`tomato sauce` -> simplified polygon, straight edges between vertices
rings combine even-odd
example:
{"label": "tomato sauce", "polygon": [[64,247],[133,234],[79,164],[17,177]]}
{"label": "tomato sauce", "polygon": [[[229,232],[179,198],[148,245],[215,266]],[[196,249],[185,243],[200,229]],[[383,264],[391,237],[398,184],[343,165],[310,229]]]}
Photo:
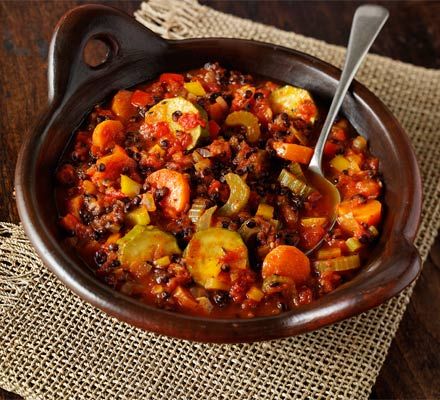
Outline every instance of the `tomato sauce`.
{"label": "tomato sauce", "polygon": [[[335,123],[325,147],[323,165],[327,178],[335,184],[341,195],[342,203],[335,209],[334,200],[306,169],[323,121],[324,111],[307,90],[222,68],[218,63],[209,63],[202,68],[182,73],[168,72],[154,80],[128,90],[121,90],[105,103],[96,106],[87,117],[60,161],[56,174],[57,188],[55,193],[66,244],[77,250],[98,277],[116,290],[151,305],[172,311],[215,318],[246,318],[275,315],[309,303],[326,294],[353,277],[366,261],[364,256],[377,238],[382,218],[382,183],[378,172],[379,162],[368,150],[368,142],[343,117]],[[328,232],[334,212],[338,218],[335,226]]]}

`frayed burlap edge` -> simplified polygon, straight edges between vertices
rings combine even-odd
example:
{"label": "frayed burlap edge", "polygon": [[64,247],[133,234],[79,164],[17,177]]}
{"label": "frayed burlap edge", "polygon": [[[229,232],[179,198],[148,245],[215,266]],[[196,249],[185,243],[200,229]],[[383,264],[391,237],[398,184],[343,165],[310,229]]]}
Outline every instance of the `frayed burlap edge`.
{"label": "frayed burlap edge", "polygon": [[[83,302],[69,291],[42,265],[19,226],[0,222],[0,363],[0,386],[30,399],[174,399],[354,399],[367,398],[388,350],[410,297],[412,287],[376,309],[321,330],[297,337],[263,343],[236,345],[217,345],[201,344],[167,338],[133,328],[110,317]],[[371,54],[356,77],[373,91],[389,106],[411,137],[421,167],[425,195],[422,220],[416,243],[424,261],[439,229],[440,161],[437,155],[440,144],[440,72],[420,68]],[[210,36],[234,36],[276,43],[303,51],[340,66],[345,52],[342,48],[220,13],[189,0],[153,0],[144,4],[135,17],[168,38],[179,38]]]}

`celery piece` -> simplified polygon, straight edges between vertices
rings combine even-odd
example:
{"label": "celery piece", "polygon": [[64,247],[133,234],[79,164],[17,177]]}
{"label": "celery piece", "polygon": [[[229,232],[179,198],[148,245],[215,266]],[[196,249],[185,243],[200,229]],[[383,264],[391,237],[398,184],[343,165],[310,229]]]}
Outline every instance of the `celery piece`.
{"label": "celery piece", "polygon": [[306,182],[306,178],[299,163],[297,162],[293,162],[289,164],[287,168],[291,173],[304,182]]}
{"label": "celery piece", "polygon": [[379,234],[379,232],[377,228],[374,225],[370,225],[368,229],[370,233],[373,237],[377,237]]}
{"label": "celery piece", "polygon": [[282,170],[278,178],[278,180],[282,186],[289,188],[293,193],[304,198],[315,190],[299,179],[294,175],[285,169]]}
{"label": "celery piece", "polygon": [[[238,232],[241,236],[243,238],[244,242],[248,244],[248,243],[252,237],[253,237],[260,231],[260,227],[256,224],[254,220],[250,219],[248,220],[247,220],[242,224],[238,230]],[[255,223],[253,224],[249,224],[254,227],[249,227],[248,224],[251,220]]]}
{"label": "celery piece", "polygon": [[265,293],[270,293],[284,289],[287,286],[295,285],[291,277],[286,277],[274,274],[267,277],[263,280],[262,287],[262,291]]}
{"label": "celery piece", "polygon": [[335,271],[342,271],[356,269],[360,267],[360,260],[359,255],[355,254],[357,255],[343,256],[326,260],[319,260],[314,262],[313,264],[316,270],[320,272]]}
{"label": "celery piece", "polygon": [[306,227],[324,226],[327,222],[327,218],[325,217],[310,217],[308,218],[302,218],[300,221],[301,226]]}
{"label": "celery piece", "polygon": [[219,216],[232,216],[238,214],[247,204],[249,198],[250,192],[250,188],[240,176],[233,173],[229,173],[224,177],[230,189],[230,195],[227,201],[219,210]]}
{"label": "celery piece", "polygon": [[249,142],[253,143],[257,142],[261,135],[260,130],[258,118],[253,114],[247,111],[235,111],[230,114],[226,117],[225,124],[229,126],[243,125],[246,129],[246,136]]}
{"label": "celery piece", "polygon": [[361,242],[356,238],[352,237],[352,238],[347,239],[345,243],[346,243],[347,247],[351,253],[355,252],[361,248],[362,246]]}
{"label": "celery piece", "polygon": [[338,247],[335,247],[331,248],[322,248],[318,251],[317,256],[318,260],[324,260],[336,258],[341,256],[341,249]]}

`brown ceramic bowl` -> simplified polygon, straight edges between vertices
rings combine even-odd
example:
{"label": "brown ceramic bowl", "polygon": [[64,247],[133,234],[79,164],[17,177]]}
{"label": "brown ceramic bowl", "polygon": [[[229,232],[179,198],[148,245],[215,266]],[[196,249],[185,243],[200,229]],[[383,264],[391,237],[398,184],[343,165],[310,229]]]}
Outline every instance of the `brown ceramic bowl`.
{"label": "brown ceramic bowl", "polygon": [[[65,15],[57,26],[51,43],[49,59],[49,108],[25,142],[19,156],[16,172],[17,203],[22,222],[27,234],[46,265],[70,288],[83,299],[119,319],[144,329],[172,336],[199,341],[220,342],[246,342],[291,336],[317,329],[355,315],[377,306],[398,293],[412,282],[420,272],[421,262],[413,243],[420,219],[422,194],[420,174],[414,154],[406,134],[382,102],[361,84],[354,82],[343,104],[342,112],[359,132],[367,136],[373,153],[381,160],[381,170],[386,187],[384,202],[386,210],[381,239],[372,252],[367,266],[352,280],[328,295],[310,304],[278,316],[245,320],[216,320],[173,313],[148,306],[113,290],[99,281],[73,250],[62,246],[54,194],[54,169],[72,134],[95,104],[100,102],[116,90],[129,87],[151,78],[157,77],[161,72],[185,70],[201,66],[207,61],[218,61],[224,66],[286,82],[307,88],[325,104],[329,104],[340,73],[338,69],[317,59],[299,52],[274,45],[243,40],[225,39],[200,39],[166,42],[121,12],[104,6],[88,5],[76,8]],[[89,67],[83,61],[83,49],[89,38],[99,38],[110,45],[111,53],[106,63],[96,68]]]}

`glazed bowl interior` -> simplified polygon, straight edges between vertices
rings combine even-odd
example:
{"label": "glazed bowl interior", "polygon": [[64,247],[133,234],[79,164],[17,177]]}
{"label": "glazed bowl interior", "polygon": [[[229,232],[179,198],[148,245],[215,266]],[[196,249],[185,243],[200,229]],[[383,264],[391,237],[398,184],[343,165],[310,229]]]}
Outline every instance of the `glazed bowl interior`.
{"label": "glazed bowl interior", "polygon": [[[308,88],[323,106],[328,106],[335,89],[339,72],[336,68],[314,58],[295,51],[268,44],[230,39],[205,39],[174,42],[160,39],[125,15],[107,7],[97,6],[83,6],[66,15],[58,27],[52,42],[49,79],[52,102],[49,110],[24,145],[18,161],[16,176],[17,202],[25,230],[45,263],[64,283],[83,298],[112,315],[137,326],[165,334],[194,340],[224,342],[236,342],[262,340],[293,335],[319,328],[374,307],[399,292],[416,277],[420,269],[420,260],[412,244],[418,225],[421,203],[421,188],[419,172],[409,141],[400,126],[384,105],[362,85],[354,83],[344,102],[341,113],[347,118],[358,132],[368,138],[372,152],[381,162],[380,170],[385,184],[385,215],[381,237],[371,253],[368,265],[352,280],[328,295],[310,304],[274,317],[245,320],[214,320],[177,314],[150,307],[111,289],[98,280],[73,249],[63,246],[54,194],[54,171],[75,130],[94,106],[107,98],[117,90],[130,87],[143,81],[156,78],[163,71],[183,71],[200,67],[207,62],[218,61],[222,66]],[[98,34],[107,39],[113,45],[113,55],[106,64],[98,68],[85,67],[80,59],[86,39]],[[57,58],[57,52],[73,26],[83,19],[103,18],[103,14],[107,17],[106,32],[97,22],[95,28],[82,34],[75,29],[78,38],[72,47],[77,49],[77,53],[65,58]]]}

